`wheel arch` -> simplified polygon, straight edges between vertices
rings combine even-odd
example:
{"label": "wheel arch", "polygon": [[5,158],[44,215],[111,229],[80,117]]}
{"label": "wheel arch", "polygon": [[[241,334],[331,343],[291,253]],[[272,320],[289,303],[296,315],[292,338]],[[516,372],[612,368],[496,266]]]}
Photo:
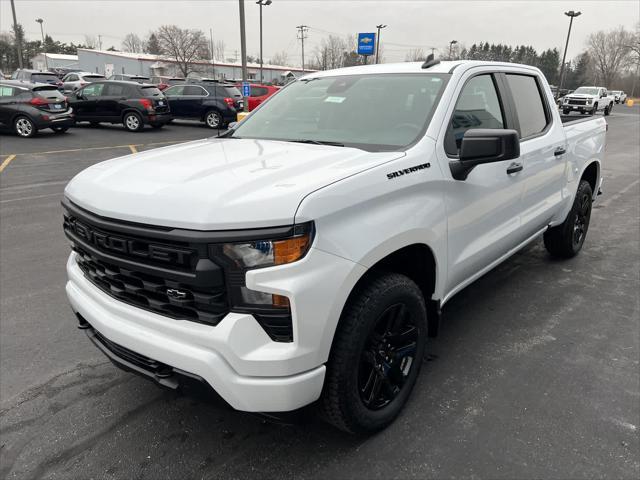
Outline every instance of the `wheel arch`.
{"label": "wheel arch", "polygon": [[413,243],[404,246],[381,257],[365,271],[355,283],[342,307],[336,331],[340,323],[346,309],[355,295],[359,293],[363,285],[367,283],[370,279],[383,273],[398,273],[406,276],[415,282],[422,292],[427,308],[427,316],[429,324],[429,336],[436,336],[438,331],[440,312],[440,302],[432,299],[436,288],[437,278],[437,263],[436,256],[430,246],[424,243]]}
{"label": "wheel arch", "polygon": [[589,163],[586,166],[583,170],[580,177],[580,181],[585,180],[590,184],[594,197],[598,194],[599,181],[600,177],[600,163],[598,160],[594,160]]}
{"label": "wheel arch", "polygon": [[138,114],[142,120],[143,124],[145,121],[143,114],[137,109],[133,107],[126,107],[121,113],[121,114],[120,118],[122,122],[124,122],[124,118],[127,114],[132,112]]}

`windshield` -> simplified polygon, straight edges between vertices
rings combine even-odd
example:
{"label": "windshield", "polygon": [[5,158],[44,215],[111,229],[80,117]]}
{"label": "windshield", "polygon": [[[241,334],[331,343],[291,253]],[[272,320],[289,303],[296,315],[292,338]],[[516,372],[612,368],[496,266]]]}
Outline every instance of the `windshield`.
{"label": "windshield", "polygon": [[105,77],[101,75],[97,74],[92,74],[90,75],[83,75],[82,78],[86,80],[100,80],[105,79]]}
{"label": "windshield", "polygon": [[248,118],[237,126],[230,136],[234,137],[294,141],[318,142],[351,146],[368,150],[396,150],[412,144],[425,129],[429,119],[450,76],[443,74],[384,74],[380,75],[355,75],[313,78],[296,81],[282,90]]}
{"label": "windshield", "polygon": [[596,88],[581,87],[574,91],[575,94],[598,95],[599,94],[599,90],[600,89]]}

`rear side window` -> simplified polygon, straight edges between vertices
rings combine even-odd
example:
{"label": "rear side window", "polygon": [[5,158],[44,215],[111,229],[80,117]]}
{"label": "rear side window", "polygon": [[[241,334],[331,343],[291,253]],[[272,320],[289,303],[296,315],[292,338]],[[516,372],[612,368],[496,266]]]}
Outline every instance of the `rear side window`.
{"label": "rear side window", "polygon": [[78,76],[75,74],[69,74],[65,79],[65,81],[69,82],[76,81],[78,80]]}
{"label": "rear side window", "polygon": [[185,87],[183,86],[174,86],[165,90],[165,95],[168,96],[178,96],[183,95],[183,92]]}
{"label": "rear side window", "polygon": [[506,76],[516,108],[516,112],[520,127],[520,137],[523,139],[533,136],[542,132],[550,122],[544,106],[544,101],[537,81],[534,76],[515,74],[507,74]]}
{"label": "rear side window", "polygon": [[104,96],[119,96],[117,97],[127,96],[128,92],[128,86],[126,85],[115,83],[109,83],[105,85],[103,93]]}
{"label": "rear side window", "polygon": [[156,87],[143,87],[140,89],[143,97],[152,97],[163,96],[163,93]]}
{"label": "rear side window", "polygon": [[471,78],[464,86],[457,101],[445,138],[445,150],[448,155],[457,155],[465,132],[470,129],[503,129],[505,123],[501,104],[492,74],[483,74]]}
{"label": "rear side window", "polygon": [[263,87],[252,87],[251,90],[251,97],[260,97],[268,94],[269,90],[267,88]]}

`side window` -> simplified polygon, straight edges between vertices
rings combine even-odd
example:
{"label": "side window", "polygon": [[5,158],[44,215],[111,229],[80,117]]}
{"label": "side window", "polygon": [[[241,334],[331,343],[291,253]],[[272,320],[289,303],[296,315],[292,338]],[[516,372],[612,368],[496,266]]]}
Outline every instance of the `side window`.
{"label": "side window", "polygon": [[108,83],[110,84],[105,84],[103,94],[105,96],[114,96],[121,97],[126,96],[127,92],[127,86],[125,85],[114,83]]}
{"label": "side window", "polygon": [[10,97],[14,96],[14,90],[12,87],[6,86],[0,86],[0,97]]}
{"label": "side window", "polygon": [[260,97],[268,94],[268,89],[264,87],[252,87],[251,90],[251,97]]}
{"label": "side window", "polygon": [[445,138],[445,150],[448,155],[457,155],[465,132],[470,129],[503,129],[505,123],[502,108],[492,74],[483,74],[472,78],[464,86],[457,101]]}
{"label": "side window", "polygon": [[104,88],[105,84],[101,83],[92,83],[84,88],[82,91],[83,96],[88,97],[92,97],[101,96]]}
{"label": "side window", "polygon": [[193,85],[189,85],[184,87],[184,91],[183,95],[188,96],[207,96],[207,93],[202,87]]}
{"label": "side window", "polygon": [[546,111],[543,97],[537,81],[534,76],[515,74],[506,74],[507,82],[510,88],[515,105],[516,112],[520,127],[520,138],[525,139],[542,132],[551,121]]}
{"label": "side window", "polygon": [[79,80],[78,79],[78,76],[74,74],[70,74],[67,79],[66,81],[70,82]]}
{"label": "side window", "polygon": [[174,86],[169,88],[164,91],[165,96],[179,96],[183,95],[183,92],[185,87],[183,86]]}

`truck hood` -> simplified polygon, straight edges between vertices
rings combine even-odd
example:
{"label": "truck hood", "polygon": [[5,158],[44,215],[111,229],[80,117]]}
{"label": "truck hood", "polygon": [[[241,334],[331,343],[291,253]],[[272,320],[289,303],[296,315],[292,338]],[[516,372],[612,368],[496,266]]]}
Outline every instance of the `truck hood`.
{"label": "truck hood", "polygon": [[129,155],[100,163],[86,169],[73,178],[64,190],[67,198],[79,206],[102,216],[153,225],[202,230],[252,228],[292,224],[299,204],[306,195],[327,185],[381,164],[405,156],[404,152],[368,152],[354,148],[306,144],[267,140],[211,138]]}
{"label": "truck hood", "polygon": [[598,95],[580,94],[570,94],[566,95],[567,98],[576,99],[593,99],[597,97],[598,97]]}

